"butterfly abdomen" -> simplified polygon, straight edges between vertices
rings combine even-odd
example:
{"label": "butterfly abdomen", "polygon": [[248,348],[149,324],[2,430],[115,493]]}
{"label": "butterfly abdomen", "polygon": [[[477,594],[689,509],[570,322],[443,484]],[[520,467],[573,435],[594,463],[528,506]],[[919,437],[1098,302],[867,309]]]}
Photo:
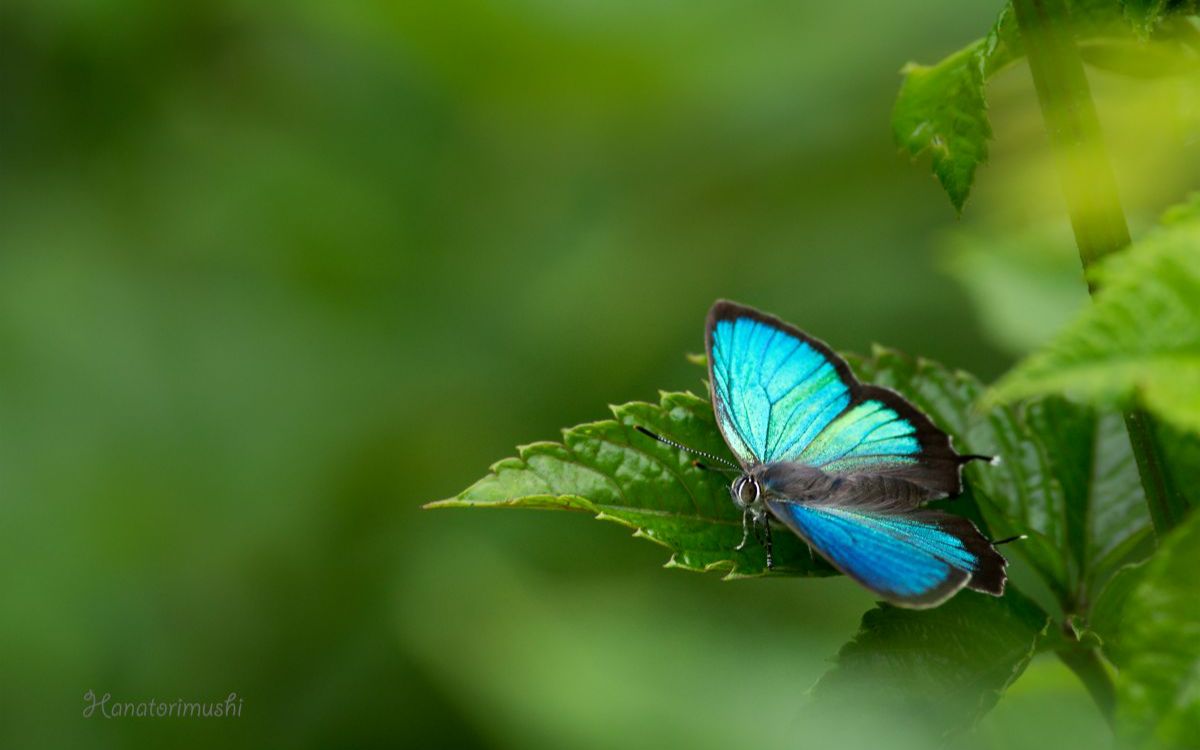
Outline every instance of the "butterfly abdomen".
{"label": "butterfly abdomen", "polygon": [[778,462],[760,465],[753,470],[768,496],[813,504],[852,507],[865,510],[900,511],[915,509],[924,503],[941,496],[927,488],[901,477],[875,474],[853,475],[847,476],[827,473],[819,468],[796,462]]}
{"label": "butterfly abdomen", "polygon": [[787,498],[797,502],[816,502],[835,493],[837,485],[845,480],[803,463],[785,461],[761,464],[751,469],[750,474],[756,478],[768,497]]}

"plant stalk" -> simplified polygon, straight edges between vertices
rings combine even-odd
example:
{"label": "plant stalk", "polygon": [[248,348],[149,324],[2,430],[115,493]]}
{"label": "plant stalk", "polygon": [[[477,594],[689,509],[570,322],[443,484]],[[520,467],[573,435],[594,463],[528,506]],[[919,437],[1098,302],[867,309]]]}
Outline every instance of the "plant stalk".
{"label": "plant stalk", "polygon": [[[1049,138],[1055,155],[1073,230],[1090,293],[1094,296],[1098,289],[1092,269],[1098,260],[1129,245],[1131,238],[1119,197],[1114,172],[1102,137],[1098,116],[1071,28],[1066,0],[1012,0],[1012,5]],[[1181,520],[1187,503],[1173,486],[1164,465],[1152,417],[1137,408],[1123,415],[1155,532],[1160,538]]]}
{"label": "plant stalk", "polygon": [[[1096,649],[1083,647],[1075,643],[1059,650],[1057,654],[1064,664],[1079,678],[1110,727],[1114,729],[1114,719],[1116,699],[1114,683],[1108,670],[1102,661]],[[1074,635],[1069,636],[1074,641]]]}

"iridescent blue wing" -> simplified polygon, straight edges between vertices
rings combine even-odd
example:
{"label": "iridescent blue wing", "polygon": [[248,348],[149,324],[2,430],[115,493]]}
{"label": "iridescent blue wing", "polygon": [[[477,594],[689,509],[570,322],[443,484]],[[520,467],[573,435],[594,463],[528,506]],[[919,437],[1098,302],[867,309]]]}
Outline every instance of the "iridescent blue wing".
{"label": "iridescent blue wing", "polygon": [[767,504],[774,516],[792,529],[834,566],[893,605],[916,608],[937,606],[965,586],[996,596],[1003,595],[1006,561],[968,519],[934,511],[918,510],[895,513],[867,511],[850,507],[768,500]]}
{"label": "iridescent blue wing", "polygon": [[726,301],[718,301],[709,312],[706,328],[706,342],[712,398],[717,421],[728,446],[744,465],[778,461],[803,449],[850,404],[852,376],[845,363],[820,342],[774,318]]}
{"label": "iridescent blue wing", "polygon": [[718,425],[729,447],[744,466],[783,461],[801,462],[835,474],[871,473],[900,477],[921,485],[936,496],[950,496],[961,491],[960,465],[968,459],[952,450],[948,436],[937,428],[923,414],[892,390],[859,383],[844,360],[820,341],[774,317],[722,299],[709,312],[706,329],[711,394]]}

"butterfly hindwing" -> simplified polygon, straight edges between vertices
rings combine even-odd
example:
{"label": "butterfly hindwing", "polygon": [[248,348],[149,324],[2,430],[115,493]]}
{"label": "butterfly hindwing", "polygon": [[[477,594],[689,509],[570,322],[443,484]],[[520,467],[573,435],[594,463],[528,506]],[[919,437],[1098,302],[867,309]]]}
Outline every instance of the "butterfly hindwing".
{"label": "butterfly hindwing", "polygon": [[728,445],[744,466],[783,461],[797,461],[836,474],[879,473],[902,477],[928,488],[939,497],[961,492],[960,467],[964,459],[952,450],[948,436],[896,392],[859,383],[845,361],[822,342],[773,317],[728,301],[717,301],[708,314],[706,337],[712,398],[719,427]]}
{"label": "butterfly hindwing", "polygon": [[998,596],[1003,593],[1005,560],[968,519],[931,510],[918,510],[899,513],[882,513],[848,507],[769,500],[767,504],[773,515],[793,530],[837,568],[890,603],[907,607],[934,607],[965,586]]}

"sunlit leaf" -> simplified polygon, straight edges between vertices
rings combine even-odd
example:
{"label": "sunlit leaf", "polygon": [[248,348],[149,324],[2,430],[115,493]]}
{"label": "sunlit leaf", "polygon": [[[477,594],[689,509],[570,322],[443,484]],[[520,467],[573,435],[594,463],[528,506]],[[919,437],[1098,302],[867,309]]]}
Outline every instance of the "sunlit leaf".
{"label": "sunlit leaf", "polygon": [[1134,78],[1153,79],[1186,75],[1196,72],[1199,61],[1194,50],[1174,39],[1155,41],[1146,41],[1130,38],[1091,40],[1079,46],[1080,54],[1086,64],[1098,69]]}
{"label": "sunlit leaf", "polygon": [[1146,38],[1163,19],[1166,13],[1169,4],[1168,0],[1120,0],[1126,17],[1135,30],[1142,38]]}
{"label": "sunlit leaf", "polygon": [[994,403],[1059,392],[1100,404],[1121,405],[1138,404],[1179,429],[1200,434],[1200,252],[1200,218],[1181,209],[1167,224],[1133,246],[1099,265],[1095,276],[1100,288],[1093,305],[1089,306],[1045,348],[1026,359],[999,381],[989,399]]}

